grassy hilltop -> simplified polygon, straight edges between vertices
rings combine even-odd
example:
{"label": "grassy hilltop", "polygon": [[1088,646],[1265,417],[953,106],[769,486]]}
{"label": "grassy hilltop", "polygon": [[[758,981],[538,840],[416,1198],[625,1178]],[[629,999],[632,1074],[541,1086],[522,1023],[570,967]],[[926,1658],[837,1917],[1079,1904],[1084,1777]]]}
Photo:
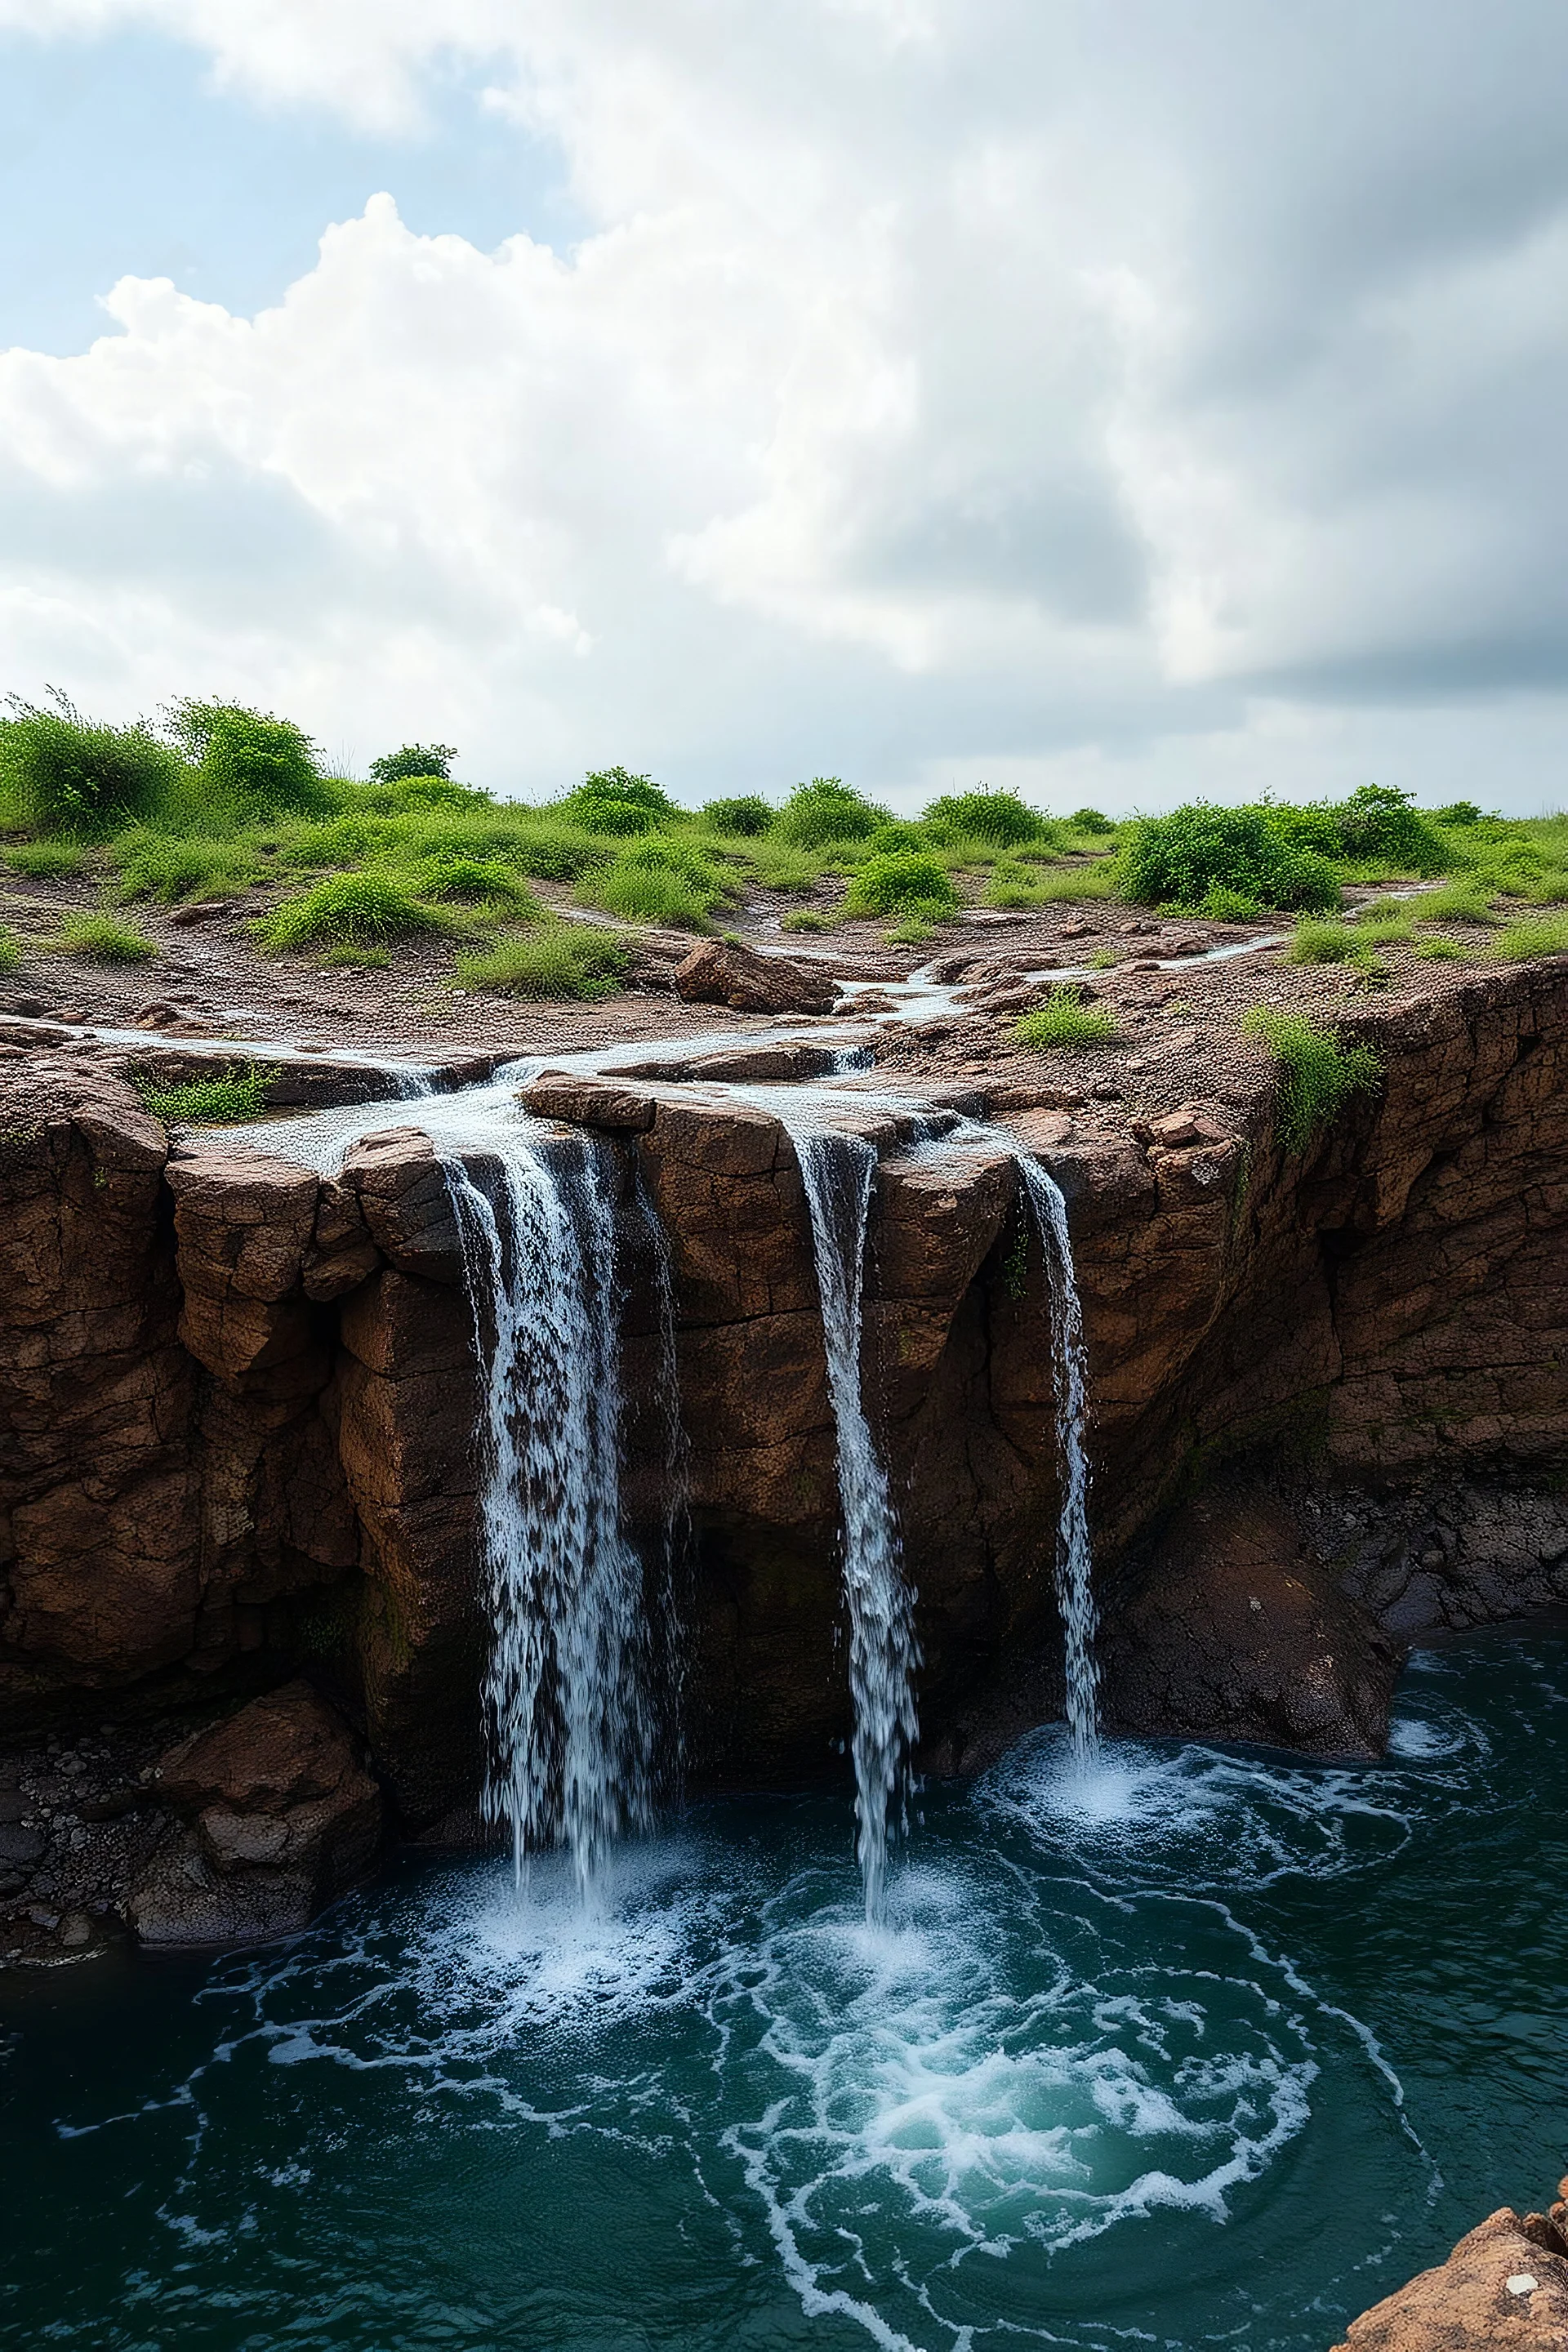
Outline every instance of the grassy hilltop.
{"label": "grassy hilltop", "polygon": [[[759,891],[798,902],[782,919],[786,932],[872,919],[895,940],[923,940],[968,905],[1024,910],[1063,900],[1108,898],[1234,922],[1283,912],[1297,919],[1297,959],[1370,964],[1379,941],[1414,941],[1419,951],[1462,957],[1467,927],[1492,933],[1491,950],[1530,955],[1568,947],[1568,817],[1504,822],[1467,803],[1426,812],[1399,792],[1366,785],[1342,802],[1221,808],[1201,803],[1116,824],[1089,808],[1059,817],[987,788],[935,798],[916,821],[903,821],[834,777],[797,784],[778,804],[751,794],[682,809],[650,778],[612,767],[542,806],[504,801],[450,776],[451,747],[410,745],[374,762],[368,782],[329,776],[310,740],[293,723],[233,704],[178,702],[154,725],[100,725],[58,696],[43,708],[13,699],[0,728],[0,857],[17,875],[82,880],[98,908],[65,917],[58,946],[78,956],[133,962],[153,952],[133,919],[136,901],[250,897],[255,951],[366,966],[384,961],[401,939],[450,940],[455,981],[528,996],[608,994],[626,967],[637,926],[721,929],[727,910]],[[1443,880],[1415,913],[1395,899],[1350,928],[1337,920],[1346,884]]]}

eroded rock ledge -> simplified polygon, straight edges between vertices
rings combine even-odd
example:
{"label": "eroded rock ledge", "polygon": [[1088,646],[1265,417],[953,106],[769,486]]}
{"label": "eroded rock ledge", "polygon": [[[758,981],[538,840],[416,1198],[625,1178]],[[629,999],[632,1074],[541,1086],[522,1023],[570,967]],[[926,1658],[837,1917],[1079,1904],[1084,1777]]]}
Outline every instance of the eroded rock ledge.
{"label": "eroded rock ledge", "polygon": [[1568,2343],[1568,2180],[1564,2180],[1549,2212],[1521,2215],[1510,2208],[1500,2209],[1461,2240],[1445,2262],[1426,2272],[1355,2320],[1333,2352],[1561,2352]]}
{"label": "eroded rock ledge", "polygon": [[[1095,1525],[1110,1715],[1126,1727],[1277,1740],[1319,1753],[1374,1751],[1403,1649],[1436,1629],[1506,1619],[1568,1599],[1568,971],[1555,963],[1470,979],[1354,1024],[1385,1055],[1387,1086],[1303,1158],[1279,1150],[1268,1081],[1142,1126],[1071,1087],[950,1084],[952,1112],[1000,1119],[1068,1194],[1092,1370]],[[409,1124],[365,1139],[333,1181],[211,1140],[177,1151],[119,1079],[81,1061],[47,1075],[0,1067],[0,1315],[5,1355],[0,1465],[0,1700],[7,1739],[176,1738],[301,1675],[369,1756],[397,1834],[449,1835],[469,1817],[479,1772],[474,1357],[454,1224],[433,1147]],[[685,1080],[542,1078],[530,1099],[543,1117],[595,1128],[656,1202],[673,1251],[681,1391],[691,1446],[690,1767],[699,1785],[775,1785],[836,1770],[848,1715],[840,1637],[833,1438],[805,1201],[790,1138],[768,1110],[721,1092],[700,1054]],[[1011,1146],[933,1160],[870,1092],[854,1119],[879,1151],[868,1286],[867,1402],[885,1439],[921,1609],[927,1764],[968,1769],[1057,1706],[1056,1459],[1044,1275],[1022,1216]],[[658,1515],[652,1305],[634,1297],[627,1343],[632,1511]],[[27,1815],[0,1862],[0,1901],[58,1909],[58,1837]]]}

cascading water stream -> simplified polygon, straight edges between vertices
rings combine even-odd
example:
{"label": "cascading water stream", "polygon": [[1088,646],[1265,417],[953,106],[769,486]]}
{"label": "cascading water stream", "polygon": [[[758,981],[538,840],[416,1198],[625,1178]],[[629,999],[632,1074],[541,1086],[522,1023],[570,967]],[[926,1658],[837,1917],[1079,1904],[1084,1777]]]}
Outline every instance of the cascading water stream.
{"label": "cascading water stream", "polygon": [[555,1842],[568,1847],[580,1890],[587,1891],[610,1843],[623,1830],[646,1828],[651,1817],[652,1730],[642,1564],[621,1523],[620,1293],[614,1199],[620,1171],[609,1146],[584,1136],[535,1144],[520,1129],[509,1149],[487,1161],[488,1184],[456,1153],[444,1160],[460,1237],[481,1370],[481,1519],[492,1633],[485,1697],[491,1742],[484,1813],[510,1829],[520,1881],[531,1853]]}
{"label": "cascading water stream", "polygon": [[918,1726],[911,1676],[920,1660],[913,1622],[914,1595],[904,1575],[900,1538],[886,1472],[866,1415],[860,1391],[864,1255],[878,1153],[863,1138],[826,1129],[805,1099],[781,1108],[776,1093],[768,1095],[769,1106],[780,1113],[795,1144],[807,1201],[821,1307],[829,1396],[836,1429],[837,1472],[843,1523],[844,1584],[850,1622],[850,1675],[854,1721],[852,1745],[857,1792],[857,1845],[868,1921],[883,1916],[889,1834]]}
{"label": "cascading water stream", "polygon": [[1089,1472],[1085,1438],[1087,1417],[1087,1351],[1065,1198],[1054,1180],[1032,1157],[1012,1146],[1015,1163],[1027,1197],[1045,1256],[1051,1302],[1050,1330],[1060,1498],[1057,1531],[1056,1587],[1064,1632],[1066,1711],[1074,1765],[1081,1776],[1092,1769],[1099,1757],[1098,1668],[1093,1644],[1098,1627],[1088,1513]]}

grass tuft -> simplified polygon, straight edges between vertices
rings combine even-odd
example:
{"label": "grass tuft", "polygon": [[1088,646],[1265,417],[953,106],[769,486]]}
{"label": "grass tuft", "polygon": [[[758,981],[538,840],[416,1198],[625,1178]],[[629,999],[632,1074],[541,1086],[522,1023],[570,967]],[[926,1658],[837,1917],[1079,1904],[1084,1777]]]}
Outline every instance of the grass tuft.
{"label": "grass tuft", "polygon": [[1496,952],[1508,960],[1520,961],[1568,952],[1568,914],[1522,919],[1508,926],[1496,941]]}
{"label": "grass tuft", "polygon": [[546,924],[530,934],[507,939],[487,951],[459,955],[457,965],[457,981],[466,988],[504,992],[522,998],[595,1001],[611,995],[624,979],[630,959],[630,943],[610,932],[560,921]]}
{"label": "grass tuft", "polygon": [[1382,1060],[1370,1046],[1344,1046],[1334,1031],[1322,1028],[1303,1017],[1257,1005],[1243,1017],[1243,1034],[1261,1039],[1274,1054],[1279,1068],[1279,1139],[1287,1153],[1301,1152],[1331,1123],[1352,1096],[1375,1090],[1382,1077]]}
{"label": "grass tuft", "polygon": [[23,950],[22,943],[7,927],[0,926],[0,973],[15,971],[22,961]]}
{"label": "grass tuft", "polygon": [[130,1071],[130,1081],[146,1109],[167,1125],[216,1125],[239,1123],[256,1119],[265,1111],[270,1087],[280,1074],[280,1066],[234,1064],[218,1076],[172,1085],[162,1085],[144,1072]]}
{"label": "grass tuft", "polygon": [[1114,1043],[1117,1034],[1116,1017],[1106,1009],[1084,1004],[1072,983],[1064,983],[1053,989],[1044,1003],[1016,1021],[1012,1034],[1020,1044],[1039,1049]]}
{"label": "grass tuft", "polygon": [[902,848],[875,853],[857,867],[850,878],[843,908],[846,915],[893,916],[927,928],[958,911],[961,901],[949,874],[938,857],[925,851]]}
{"label": "grass tuft", "polygon": [[381,949],[387,940],[442,931],[450,927],[451,917],[420,899],[405,882],[386,874],[368,871],[335,876],[306,892],[284,898],[251,926],[264,951],[273,953],[317,948],[328,950]]}
{"label": "grass tuft", "polygon": [[151,961],[160,952],[155,943],[134,927],[123,923],[101,909],[92,913],[72,911],[63,914],[58,935],[38,943],[48,950],[110,965],[134,965]]}
{"label": "grass tuft", "polygon": [[5,850],[5,862],[12,870],[33,878],[47,879],[69,878],[79,874],[86,864],[87,853],[83,845],[66,836],[18,844]]}

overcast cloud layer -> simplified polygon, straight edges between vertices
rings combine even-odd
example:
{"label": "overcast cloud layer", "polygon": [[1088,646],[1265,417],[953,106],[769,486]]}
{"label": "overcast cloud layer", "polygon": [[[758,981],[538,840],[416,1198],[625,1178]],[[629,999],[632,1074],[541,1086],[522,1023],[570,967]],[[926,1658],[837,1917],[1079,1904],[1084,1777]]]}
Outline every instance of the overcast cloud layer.
{"label": "overcast cloud layer", "polygon": [[1567,13],[1557,0],[1319,0],[1310,9],[1264,0],[0,0],[0,27],[52,40],[149,26],[205,53],[217,86],[266,108],[325,110],[356,134],[417,135],[428,77],[456,62],[482,76],[486,113],[558,146],[583,240],[559,251],[518,234],[492,252],[405,228],[393,189],[323,233],[318,265],[252,320],[138,278],[108,290],[104,337],[80,356],[0,352],[0,683],[62,682],[90,708],[125,715],[178,691],[228,692],[287,710],[362,759],[410,733],[458,742],[467,772],[508,791],[547,792],[610,760],[654,771],[689,798],[832,770],[904,799],[976,776],[1120,808],[1204,793],[1337,793],[1370,776],[1529,811],[1568,799],[1568,441]]}

